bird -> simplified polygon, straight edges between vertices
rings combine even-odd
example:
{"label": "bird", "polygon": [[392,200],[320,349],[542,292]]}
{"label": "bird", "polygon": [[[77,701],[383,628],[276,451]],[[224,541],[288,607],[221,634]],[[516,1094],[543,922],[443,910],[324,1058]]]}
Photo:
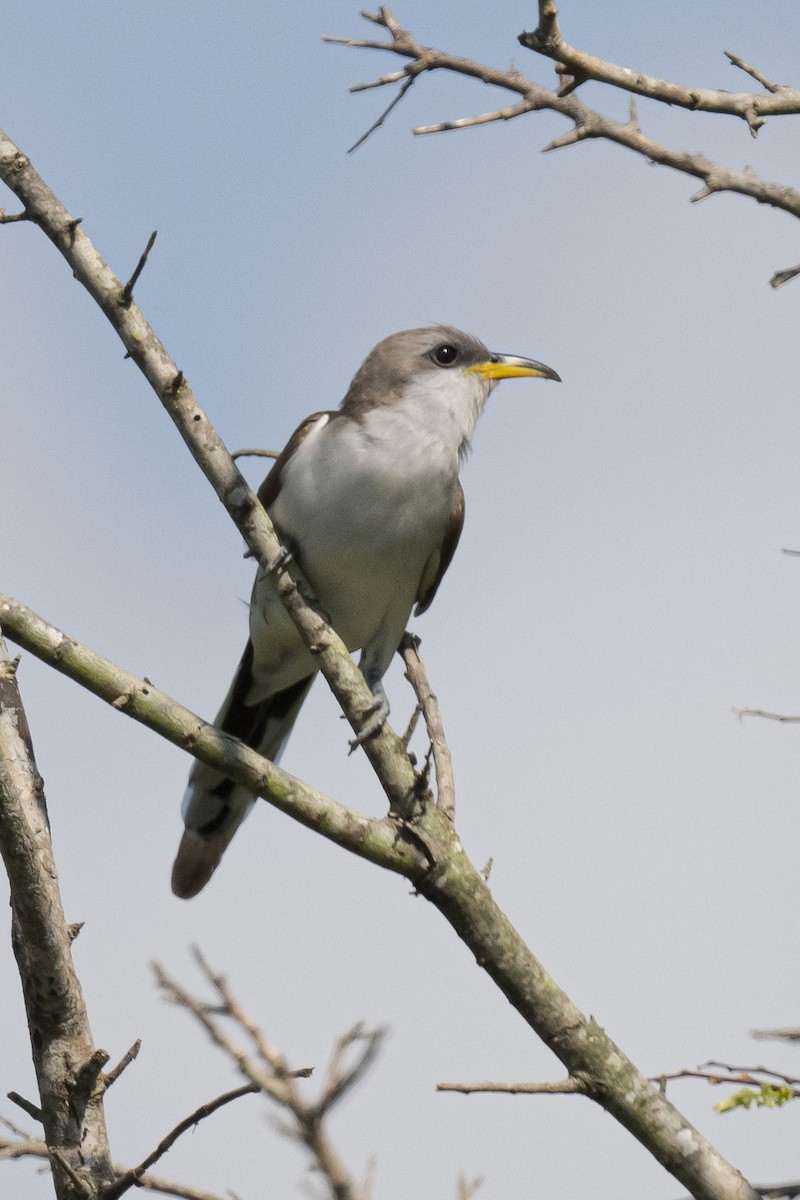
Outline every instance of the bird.
{"label": "bird", "polygon": [[[453,327],[441,324],[398,332],[377,343],[358,369],[338,410],[310,414],[293,433],[257,493],[285,549],[296,561],[331,623],[350,651],[360,650],[359,666],[374,696],[374,707],[355,744],[378,732],[390,713],[382,681],[412,613],[419,616],[429,608],[455,552],[464,521],[464,495],[458,471],[470,448],[475,425],[493,389],[503,378],[532,377],[561,381],[555,370],[534,359],[490,352],[480,340]],[[272,583],[270,566],[258,567],[250,605],[249,638],[231,686],[214,723],[223,732],[237,737],[272,761],[278,763],[318,667],[283,606]],[[185,828],[172,871],[172,892],[187,900],[203,889],[257,797],[219,771],[197,760],[192,767],[182,807]]]}

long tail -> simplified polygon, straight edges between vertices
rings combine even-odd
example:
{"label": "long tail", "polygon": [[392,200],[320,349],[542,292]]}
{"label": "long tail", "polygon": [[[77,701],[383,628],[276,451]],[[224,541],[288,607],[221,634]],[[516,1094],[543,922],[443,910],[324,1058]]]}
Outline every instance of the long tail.
{"label": "long tail", "polygon": [[[256,798],[228,777],[198,761],[192,769],[182,806],[185,829],[172,870],[172,890],[180,898],[190,898],[197,894],[209,880],[237,829],[249,812]],[[253,647],[249,640],[230,689],[214,724],[223,731],[237,737],[272,761],[277,763],[285,746],[314,677],[306,676],[286,688],[252,704],[246,703],[252,684]]]}

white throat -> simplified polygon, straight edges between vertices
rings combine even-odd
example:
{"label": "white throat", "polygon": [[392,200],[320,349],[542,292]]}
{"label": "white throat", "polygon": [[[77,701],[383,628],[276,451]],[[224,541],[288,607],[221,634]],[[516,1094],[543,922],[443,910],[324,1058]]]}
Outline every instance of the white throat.
{"label": "white throat", "polygon": [[496,382],[457,370],[450,372],[441,370],[417,375],[409,380],[401,398],[370,413],[367,418],[370,423],[377,417],[376,424],[383,424],[382,418],[397,430],[405,426],[411,438],[441,445],[457,457],[462,458],[468,453],[477,421]]}

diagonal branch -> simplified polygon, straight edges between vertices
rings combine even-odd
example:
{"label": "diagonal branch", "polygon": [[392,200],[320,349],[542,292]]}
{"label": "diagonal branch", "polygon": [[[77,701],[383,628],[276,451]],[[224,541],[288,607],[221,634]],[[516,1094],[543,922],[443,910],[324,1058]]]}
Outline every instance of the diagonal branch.
{"label": "diagonal branch", "polygon": [[139,1185],[148,1168],[160,1159],[184,1133],[195,1127],[222,1107],[246,1095],[256,1093],[260,1090],[257,1085],[250,1083],[229,1091],[202,1105],[180,1122],[165,1136],[154,1150],[139,1164],[120,1173],[117,1179],[100,1193],[98,1200],[116,1200],[133,1187]]}
{"label": "diagonal branch", "polygon": [[731,65],[741,70],[755,79],[769,92],[773,93],[793,91],[788,85],[779,84],[766,78],[759,70],[747,63],[738,56],[728,51],[723,51],[724,55],[729,59]]}
{"label": "diagonal branch", "polygon": [[[127,352],[152,387],[260,565],[266,567],[280,561],[281,546],[269,517],[237,468],[226,447],[198,403],[186,380],[134,301],[129,302],[122,284],[100,255],[86,234],[8,136],[0,129],[0,177],[23,204],[30,219],[40,226],[69,264],[76,278],[97,302],[123,342]],[[373,712],[374,698],[344,644],[319,612],[296,564],[283,565],[272,574],[277,592],[335,694],[356,733]],[[408,812],[417,799],[417,778],[401,739],[387,725],[364,742],[364,748],[391,803],[398,812]]]}
{"label": "diagonal branch", "polygon": [[111,705],[198,758],[230,776],[301,823],[359,855],[412,877],[426,868],[426,860],[399,835],[395,824],[365,817],[301,782],[234,738],[219,731],[167,695],[56,629],[42,618],[9,597],[0,595],[0,625],[16,642]]}

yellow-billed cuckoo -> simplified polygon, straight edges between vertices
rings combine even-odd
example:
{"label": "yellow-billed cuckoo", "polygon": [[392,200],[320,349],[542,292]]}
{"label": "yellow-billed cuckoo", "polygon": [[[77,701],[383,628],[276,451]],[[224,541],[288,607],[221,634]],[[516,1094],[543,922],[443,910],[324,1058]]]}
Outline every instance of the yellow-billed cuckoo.
{"label": "yellow-billed cuckoo", "polygon": [[[258,492],[284,545],[291,550],[332,624],[350,650],[361,649],[360,667],[376,699],[374,715],[357,742],[379,730],[390,710],[381,681],[399,644],[413,606],[416,616],[429,607],[458,544],[464,517],[464,498],[458,474],[479,416],[493,388],[503,378],[528,376],[559,380],[557,372],[531,359],[492,353],[477,339],[452,327],[441,325],[399,332],[378,343],[358,370],[338,411],[313,413],[295,431]],[[272,761],[278,761],[315,674],[315,662],[277,596],[267,569],[258,569],[250,605],[250,637],[230,689],[214,724],[238,737]],[[182,810],[186,827],[173,868],[172,887],[177,896],[192,897],[205,885],[256,797],[219,772],[197,761],[191,771]]]}

